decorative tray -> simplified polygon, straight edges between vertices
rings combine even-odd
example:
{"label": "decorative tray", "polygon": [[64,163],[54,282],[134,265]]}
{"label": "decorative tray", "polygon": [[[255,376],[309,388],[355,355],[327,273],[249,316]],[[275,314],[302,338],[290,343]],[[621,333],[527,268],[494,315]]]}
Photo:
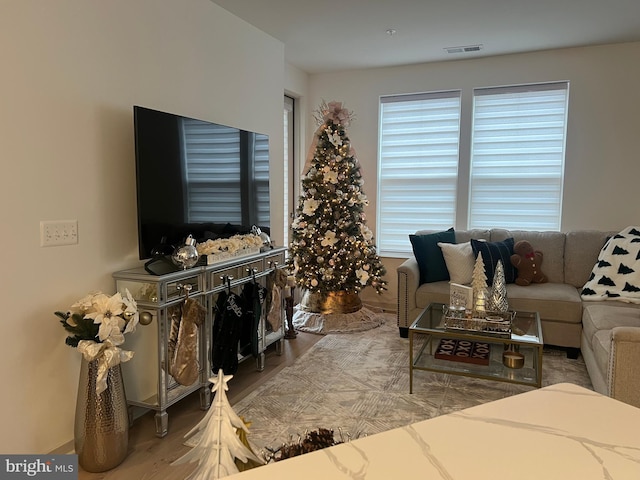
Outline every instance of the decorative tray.
{"label": "decorative tray", "polygon": [[463,331],[482,334],[487,334],[501,336],[510,336],[512,329],[512,325],[515,315],[515,311],[501,312],[486,312],[484,319],[475,317],[469,318],[452,315],[449,309],[446,306],[443,311],[443,325],[446,330],[457,331]]}

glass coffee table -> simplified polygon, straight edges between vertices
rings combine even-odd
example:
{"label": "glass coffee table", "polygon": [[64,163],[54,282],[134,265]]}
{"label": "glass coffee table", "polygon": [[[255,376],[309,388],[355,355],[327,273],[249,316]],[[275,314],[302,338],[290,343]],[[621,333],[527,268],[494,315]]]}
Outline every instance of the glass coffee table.
{"label": "glass coffee table", "polygon": [[[410,362],[410,393],[413,393],[413,378],[415,370],[421,370],[467,376],[539,387],[542,383],[543,339],[539,313],[516,311],[512,323],[512,333],[496,335],[492,333],[445,328],[444,304],[432,303],[425,309],[409,328]],[[475,363],[468,357],[459,362],[444,354],[448,345],[461,346],[462,350],[473,347],[474,352],[478,351],[480,360]],[[503,364],[503,355],[507,350],[519,353],[519,361],[525,360],[520,368],[513,368]]]}

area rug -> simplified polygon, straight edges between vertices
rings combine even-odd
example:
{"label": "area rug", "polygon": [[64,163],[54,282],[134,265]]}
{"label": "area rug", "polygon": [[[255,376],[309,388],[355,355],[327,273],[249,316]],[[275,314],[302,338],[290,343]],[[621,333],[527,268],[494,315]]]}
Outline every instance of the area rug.
{"label": "area rug", "polygon": [[[535,388],[494,381],[420,371],[414,372],[414,393],[409,395],[409,340],[399,336],[394,315],[384,314],[384,324],[365,332],[326,335],[291,366],[286,367],[263,385],[232,406],[236,413],[250,422],[249,441],[258,449],[277,448],[319,428],[333,429],[337,440],[366,436],[534,389]],[[574,383],[588,388],[592,388],[582,357],[568,360],[564,351],[545,349],[543,364],[543,385],[565,382]],[[228,388],[234,388],[232,379]]]}

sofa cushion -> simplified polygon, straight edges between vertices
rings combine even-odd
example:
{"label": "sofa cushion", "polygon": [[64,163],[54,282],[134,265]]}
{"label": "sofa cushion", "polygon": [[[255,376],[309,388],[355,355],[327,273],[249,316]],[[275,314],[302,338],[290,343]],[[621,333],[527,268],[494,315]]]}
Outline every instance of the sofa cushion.
{"label": "sofa cushion", "polygon": [[420,235],[420,234],[409,235],[415,257],[419,266],[420,274],[420,284],[438,281],[449,280],[449,276],[445,261],[441,249],[437,246],[438,242],[447,243],[455,243],[455,233],[452,227],[446,231]]}
{"label": "sofa cushion", "polygon": [[513,254],[514,238],[508,238],[501,242],[488,242],[471,239],[471,244],[475,258],[481,253],[485,267],[485,271],[487,279],[487,285],[491,286],[493,279],[498,260],[502,261],[504,269],[505,283],[514,283],[516,276],[516,271],[511,263],[510,258]]}
{"label": "sofa cushion", "polygon": [[594,337],[598,331],[606,330],[610,330],[617,326],[621,326],[640,327],[640,309],[636,308],[630,308],[622,306],[618,307],[608,305],[596,304],[592,304],[584,307],[582,319],[584,333],[588,342],[592,345]]}
{"label": "sofa cushion", "polygon": [[473,229],[469,230],[455,230],[456,243],[461,243],[468,242],[472,239],[490,241],[491,234],[490,230],[480,229]]}
{"label": "sofa cushion", "polygon": [[469,241],[462,243],[454,244],[437,242],[442,251],[451,282],[461,284],[469,284],[472,279],[472,274],[475,262],[474,255],[470,242]]}
{"label": "sofa cushion", "polygon": [[450,294],[450,284],[446,281],[427,283],[420,286],[416,292],[416,306],[420,308],[426,308],[431,303],[441,303],[447,305],[449,304]]}
{"label": "sofa cushion", "polygon": [[564,282],[572,285],[578,288],[582,288],[587,281],[597,261],[598,256],[608,238],[617,232],[606,232],[591,230],[580,230],[566,233],[564,264],[565,277]]}
{"label": "sofa cushion", "polygon": [[522,240],[528,241],[532,245],[534,249],[543,252],[542,270],[547,276],[549,282],[554,283],[565,283],[564,256],[566,234],[561,232],[547,231],[540,232],[532,231],[493,229],[491,232],[491,241],[501,241],[507,238],[513,238],[516,243]]}
{"label": "sofa cushion", "polygon": [[[582,317],[582,305],[579,294],[576,288],[565,284],[554,284],[547,283],[531,285],[525,287],[514,284],[507,285],[507,294],[510,309],[522,311],[538,311],[541,320],[578,325],[580,324]],[[450,288],[449,282],[441,281],[421,285],[416,292],[416,307],[423,308],[434,302],[448,304],[449,300]]]}
{"label": "sofa cushion", "polygon": [[507,295],[510,309],[525,311],[537,311],[544,320],[564,323],[579,324],[582,318],[582,303],[577,289],[572,286],[560,283],[546,283],[542,284],[534,284],[527,286],[521,286],[514,284],[507,285]]}

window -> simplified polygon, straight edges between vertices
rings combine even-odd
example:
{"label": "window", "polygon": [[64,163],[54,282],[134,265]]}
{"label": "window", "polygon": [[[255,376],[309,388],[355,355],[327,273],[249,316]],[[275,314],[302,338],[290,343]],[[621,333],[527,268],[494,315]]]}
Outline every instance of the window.
{"label": "window", "polygon": [[474,90],[471,171],[469,213],[469,228],[491,228],[496,226],[515,229],[532,230],[560,230],[568,93],[568,83],[559,83],[513,87],[478,89]]}
{"label": "window", "polygon": [[[461,91],[380,97],[379,173],[377,244],[382,255],[405,255],[412,252],[408,235],[420,229],[475,228],[504,228],[528,230],[560,230],[568,101],[568,81],[531,85],[474,89],[472,111],[465,114],[461,101]],[[460,128],[462,114],[472,119],[472,127]],[[460,152],[461,138],[470,146],[470,152]]]}
{"label": "window", "polygon": [[378,186],[378,213],[377,242],[380,253],[389,255],[402,254],[412,251],[407,235],[421,228],[439,228],[445,225],[451,226],[455,223],[456,190],[458,169],[460,117],[460,91],[382,97],[380,108],[380,128]]}

